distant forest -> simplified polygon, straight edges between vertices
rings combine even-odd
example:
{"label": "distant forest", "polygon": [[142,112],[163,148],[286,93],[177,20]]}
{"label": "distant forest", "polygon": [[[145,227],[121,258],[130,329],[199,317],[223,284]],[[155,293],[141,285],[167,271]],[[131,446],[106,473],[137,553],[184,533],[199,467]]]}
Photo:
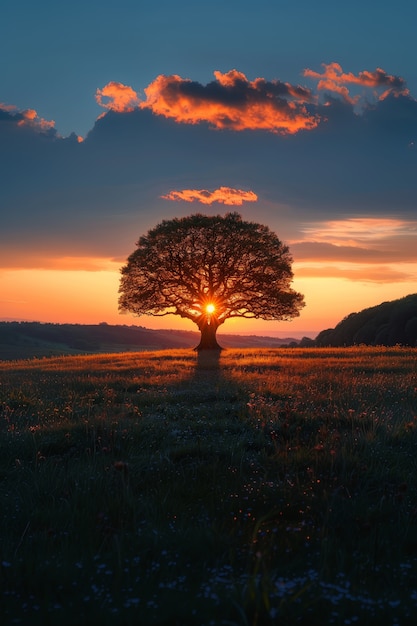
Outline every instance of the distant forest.
{"label": "distant forest", "polygon": [[326,346],[347,346],[363,344],[368,345],[382,345],[391,346],[396,345],[417,346],[417,294],[413,294],[406,297],[365,309],[358,313],[352,313],[345,318],[333,329],[323,330],[311,344],[319,347]]}

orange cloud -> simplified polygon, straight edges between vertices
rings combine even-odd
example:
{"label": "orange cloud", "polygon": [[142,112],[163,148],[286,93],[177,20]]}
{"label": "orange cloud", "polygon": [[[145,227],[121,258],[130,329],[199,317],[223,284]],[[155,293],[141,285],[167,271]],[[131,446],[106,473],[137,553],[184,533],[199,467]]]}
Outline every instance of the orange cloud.
{"label": "orange cloud", "polygon": [[307,238],[303,240],[292,242],[291,249],[297,261],[315,261],[320,262],[331,261],[355,263],[378,264],[385,263],[388,259],[392,262],[415,265],[417,258],[415,243],[415,234],[417,230],[417,222],[390,218],[354,218],[323,222],[301,228]]}
{"label": "orange cloud", "polygon": [[17,110],[17,107],[13,105],[9,105],[5,103],[1,102],[0,103],[0,110],[1,110],[13,113],[14,112]]}
{"label": "orange cloud", "polygon": [[411,282],[416,280],[416,274],[412,272],[400,271],[392,267],[384,265],[374,266],[365,265],[361,267],[346,264],[344,267],[333,265],[327,266],[321,265],[303,266],[297,265],[297,269],[296,273],[298,278],[340,278],[352,281],[376,283],[390,283]]}
{"label": "orange cloud", "polygon": [[407,221],[396,218],[366,218],[355,218],[336,220],[331,220],[308,226],[302,228],[303,232],[307,234],[308,237],[316,242],[322,242],[331,243],[335,245],[359,245],[358,242],[362,242],[378,241],[395,237],[403,237],[409,235],[413,235],[417,227],[417,223],[412,221]]}
{"label": "orange cloud", "polygon": [[383,93],[379,95],[379,99],[385,99],[389,94],[400,95],[408,95],[409,91],[403,78],[387,74],[383,69],[379,68],[372,72],[366,71],[360,72],[357,76],[350,72],[345,74],[340,64],[334,62],[329,64],[321,64],[325,71],[321,74],[309,69],[304,70],[303,75],[310,78],[316,79],[319,81],[317,86],[318,90],[328,90],[339,94],[348,102],[352,104],[356,104],[360,96],[351,97],[347,85],[357,85],[377,89],[384,89]]}
{"label": "orange cloud", "polygon": [[258,197],[253,191],[245,191],[228,187],[221,187],[211,192],[207,190],[186,189],[179,191],[172,191],[161,197],[168,200],[192,202],[196,201],[206,205],[210,205],[215,202],[221,203],[226,205],[235,206],[241,206],[245,202],[256,202]]}
{"label": "orange cloud", "polygon": [[130,112],[139,106],[139,99],[137,93],[129,86],[127,86],[119,82],[111,81],[101,89],[97,89],[95,97],[98,104],[106,109],[118,112]]}
{"label": "orange cloud", "polygon": [[20,112],[17,107],[13,105],[7,105],[0,102],[0,109],[11,114],[16,121],[18,126],[28,126],[44,132],[54,129],[55,123],[53,120],[49,121],[39,117],[35,109],[27,109]]}
{"label": "orange cloud", "polygon": [[301,130],[311,130],[319,124],[319,117],[311,114],[305,104],[315,100],[310,90],[300,86],[295,86],[278,81],[267,81],[261,77],[249,82],[244,74],[233,69],[224,74],[218,71],[214,72],[215,80],[205,86],[199,83],[174,75],[168,76],[160,75],[145,89],[146,101],[140,103],[140,108],[150,108],[153,113],[174,119],[178,122],[193,124],[207,122],[217,129],[243,130],[247,129],[256,130],[260,129],[282,134],[294,134]]}
{"label": "orange cloud", "polygon": [[0,252],[0,265],[1,263],[0,275],[7,270],[23,270],[27,269],[36,270],[82,271],[89,272],[113,271],[118,272],[121,263],[124,259],[109,258],[105,257],[67,256],[60,256],[53,252],[49,255],[37,254],[30,251],[23,253],[20,251],[14,255]]}

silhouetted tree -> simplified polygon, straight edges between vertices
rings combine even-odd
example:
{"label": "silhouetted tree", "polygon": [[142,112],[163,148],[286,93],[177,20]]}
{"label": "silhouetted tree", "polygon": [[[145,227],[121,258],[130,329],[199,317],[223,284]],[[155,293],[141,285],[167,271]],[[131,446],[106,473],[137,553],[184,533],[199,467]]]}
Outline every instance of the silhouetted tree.
{"label": "silhouetted tree", "polygon": [[121,272],[119,307],[121,311],[128,311],[141,315],[163,316],[173,314],[189,319],[196,324],[201,332],[201,340],[196,349],[220,349],[216,336],[217,328],[229,318],[258,318],[266,320],[287,320],[299,315],[299,311],[304,305],[303,296],[290,288],[293,275],[291,268],[292,260],[289,250],[267,226],[241,220],[239,213],[230,213],[223,216],[209,216],[198,214],[162,222],[139,239],[136,250],[131,254]]}

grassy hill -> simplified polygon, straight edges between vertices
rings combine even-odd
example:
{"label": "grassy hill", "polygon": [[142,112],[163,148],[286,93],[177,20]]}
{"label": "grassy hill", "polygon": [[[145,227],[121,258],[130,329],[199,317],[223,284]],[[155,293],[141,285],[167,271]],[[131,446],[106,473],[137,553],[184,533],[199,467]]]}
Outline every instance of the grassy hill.
{"label": "grassy hill", "polygon": [[413,624],[417,609],[417,479],[414,456],[417,444],[416,350],[411,348],[362,348],[227,350],[219,357],[180,350],[65,357],[0,363],[0,600],[2,624],[136,626],[211,626],[394,624]]}
{"label": "grassy hill", "polygon": [[342,320],[335,328],[322,331],[316,338],[314,345],[319,346],[347,346],[363,344],[368,345],[383,345],[392,346],[396,345],[417,346],[417,294],[412,294],[406,297],[365,309],[357,313],[352,313]]}
{"label": "grassy hill", "polygon": [[[49,356],[134,351],[179,348],[194,348],[199,342],[199,332],[172,330],[152,330],[137,326],[110,325],[104,323],[96,325],[41,323],[37,322],[0,322],[0,359],[7,360]],[[298,342],[291,338],[284,339],[267,337],[224,334],[218,337],[221,344],[224,348],[247,347],[279,347],[285,344]]]}

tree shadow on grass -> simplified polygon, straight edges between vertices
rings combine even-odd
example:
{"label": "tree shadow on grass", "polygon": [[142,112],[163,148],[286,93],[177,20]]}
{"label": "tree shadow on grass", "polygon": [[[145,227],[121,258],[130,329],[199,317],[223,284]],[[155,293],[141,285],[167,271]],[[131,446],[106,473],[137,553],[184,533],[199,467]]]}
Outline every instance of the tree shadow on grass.
{"label": "tree shadow on grass", "polygon": [[197,352],[197,370],[214,370],[219,369],[220,365],[220,358],[223,350],[201,350]]}
{"label": "tree shadow on grass", "polygon": [[[178,375],[167,388],[168,393],[191,404],[208,402],[213,404],[224,402],[240,403],[240,412],[245,411],[248,403],[254,395],[262,395],[265,376],[278,376],[282,367],[282,363],[266,364],[263,359],[255,352],[248,353],[234,350],[223,349],[221,350],[203,350],[188,354],[184,363],[179,363]],[[180,372],[183,365],[184,371]]]}
{"label": "tree shadow on grass", "polygon": [[208,445],[215,452],[235,445],[233,435],[241,431],[248,417],[248,405],[251,389],[234,378],[225,351],[205,350],[194,354],[184,365],[187,369],[181,374],[166,387],[165,406],[159,406],[169,423],[175,423],[174,429],[178,434],[178,439],[172,444],[182,447],[195,447],[197,451]]}
{"label": "tree shadow on grass", "polygon": [[226,360],[221,355],[225,356],[225,351],[215,350],[203,350],[196,353],[195,367],[191,371],[189,376],[177,383],[179,389],[188,389],[190,393],[189,399],[190,401],[215,404],[215,403],[234,402],[238,397],[247,396],[247,391],[233,379],[226,364]]}

